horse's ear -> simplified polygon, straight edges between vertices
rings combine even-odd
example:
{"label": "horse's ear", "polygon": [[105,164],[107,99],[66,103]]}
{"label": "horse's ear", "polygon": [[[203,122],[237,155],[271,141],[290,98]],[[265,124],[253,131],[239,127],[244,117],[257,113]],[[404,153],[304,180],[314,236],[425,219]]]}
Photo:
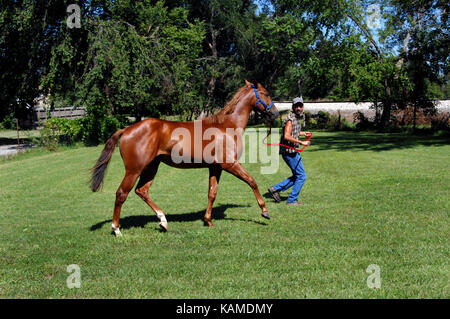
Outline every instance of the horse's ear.
{"label": "horse's ear", "polygon": [[257,83],[257,88],[260,89],[262,88],[262,86],[258,81]]}
{"label": "horse's ear", "polygon": [[249,81],[245,79],[245,82],[246,86],[250,86],[253,85],[253,84],[249,82]]}

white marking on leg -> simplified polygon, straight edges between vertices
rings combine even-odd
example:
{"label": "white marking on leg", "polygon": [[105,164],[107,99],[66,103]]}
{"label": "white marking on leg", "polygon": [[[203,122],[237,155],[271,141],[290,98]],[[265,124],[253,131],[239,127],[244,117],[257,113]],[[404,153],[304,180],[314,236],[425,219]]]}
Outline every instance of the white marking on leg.
{"label": "white marking on leg", "polygon": [[167,224],[167,221],[164,213],[160,212],[157,212],[157,215],[161,222],[166,222]]}
{"label": "white marking on leg", "polygon": [[160,226],[164,228],[166,231],[168,227],[168,223],[164,213],[157,211],[159,212],[156,212],[157,217],[160,219]]}
{"label": "white marking on leg", "polygon": [[113,224],[111,225],[112,229],[112,230],[115,236],[119,237],[122,236],[122,232],[121,234],[119,227],[117,227]]}

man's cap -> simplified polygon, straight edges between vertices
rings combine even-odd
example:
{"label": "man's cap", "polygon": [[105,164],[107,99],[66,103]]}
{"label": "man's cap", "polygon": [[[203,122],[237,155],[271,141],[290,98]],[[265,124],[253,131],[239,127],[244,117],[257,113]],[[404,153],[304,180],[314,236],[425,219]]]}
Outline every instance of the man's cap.
{"label": "man's cap", "polygon": [[301,96],[299,97],[295,97],[293,100],[292,104],[295,105],[299,103],[304,104],[303,99]]}

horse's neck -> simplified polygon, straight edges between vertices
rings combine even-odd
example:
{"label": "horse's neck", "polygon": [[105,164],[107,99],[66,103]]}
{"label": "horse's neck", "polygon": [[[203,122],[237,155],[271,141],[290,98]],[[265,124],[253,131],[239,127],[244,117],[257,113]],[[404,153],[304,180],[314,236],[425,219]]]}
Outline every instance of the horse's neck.
{"label": "horse's neck", "polygon": [[245,129],[247,125],[249,116],[252,108],[252,103],[251,105],[252,100],[251,96],[247,95],[240,101],[236,107],[234,112],[229,115],[228,116],[235,125],[239,128]]}

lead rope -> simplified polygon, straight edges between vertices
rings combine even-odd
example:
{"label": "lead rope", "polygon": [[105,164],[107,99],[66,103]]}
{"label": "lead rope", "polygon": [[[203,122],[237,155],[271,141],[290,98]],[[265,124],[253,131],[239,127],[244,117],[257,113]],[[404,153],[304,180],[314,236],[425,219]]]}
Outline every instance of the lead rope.
{"label": "lead rope", "polygon": [[[265,142],[269,135],[271,135],[272,123],[271,121],[269,131],[265,138],[263,140],[263,144],[268,145],[279,146],[292,149],[296,151],[301,152],[306,148],[306,145],[302,146],[304,147],[300,149],[297,149],[293,147],[287,145],[274,143],[267,143]],[[310,141],[311,137],[312,137],[312,133],[308,133],[310,134],[305,135],[305,141]]]}

